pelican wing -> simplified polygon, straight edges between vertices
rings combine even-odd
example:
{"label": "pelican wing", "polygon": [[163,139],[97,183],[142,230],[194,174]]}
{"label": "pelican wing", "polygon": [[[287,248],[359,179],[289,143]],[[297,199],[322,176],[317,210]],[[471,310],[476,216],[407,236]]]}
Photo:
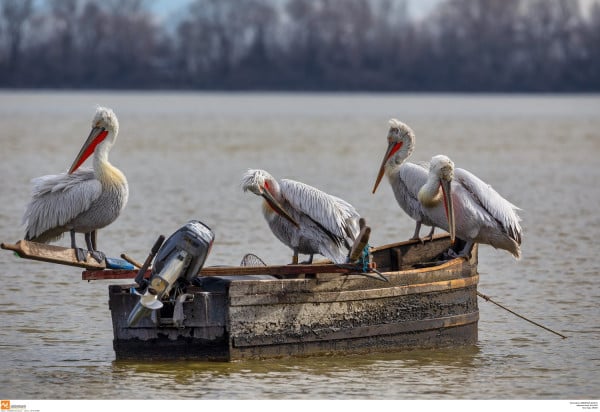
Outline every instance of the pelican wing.
{"label": "pelican wing", "polygon": [[427,180],[429,171],[429,162],[420,162],[416,163],[404,163],[399,169],[399,175],[407,187],[408,190],[416,195]]}
{"label": "pelican wing", "polygon": [[519,244],[521,243],[521,228],[520,223],[521,219],[516,212],[522,210],[504,198],[488,184],[483,181],[476,176],[465,169],[457,168],[454,173],[456,182],[462,185],[464,189],[468,191],[474,201],[482,208],[503,227],[507,234]]}
{"label": "pelican wing", "polygon": [[[49,241],[60,237],[64,230],[54,231],[54,229],[63,227],[79,215],[89,209],[91,205],[100,195],[102,191],[101,184],[95,177],[92,169],[81,169],[72,174],[47,175],[32,179],[32,198],[23,217],[23,223],[27,224],[26,238],[31,239],[39,237],[49,237],[43,241]],[[49,232],[52,234],[43,236]]]}
{"label": "pelican wing", "polygon": [[413,163],[405,163],[401,165],[397,172],[396,178],[392,185],[396,197],[399,203],[406,213],[416,220],[422,220],[422,206],[419,201],[417,196],[420,189],[426,182],[428,177],[429,162],[421,162],[417,164]]}
{"label": "pelican wing", "polygon": [[287,179],[282,179],[280,185],[282,194],[292,207],[305,214],[332,234],[343,239],[347,237],[356,238],[359,231],[358,223],[359,215],[353,206],[344,200],[303,183]]}

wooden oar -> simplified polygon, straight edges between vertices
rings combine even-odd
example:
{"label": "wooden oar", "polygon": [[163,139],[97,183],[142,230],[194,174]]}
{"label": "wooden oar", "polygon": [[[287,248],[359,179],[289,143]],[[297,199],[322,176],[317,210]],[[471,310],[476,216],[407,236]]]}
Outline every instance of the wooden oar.
{"label": "wooden oar", "polygon": [[359,234],[356,239],[349,254],[349,261],[354,262],[360,258],[364,248],[365,248],[368,243],[370,235],[371,229],[370,227],[366,226],[366,222],[364,218],[361,218],[359,221],[360,229],[361,227]]}
{"label": "wooden oar", "polygon": [[148,256],[136,275],[135,280],[136,284],[141,287],[143,283],[150,265],[156,254],[157,254],[165,239],[165,235],[160,235],[155,242]]}
{"label": "wooden oar", "polygon": [[120,254],[121,258],[128,262],[138,269],[142,267],[143,264],[134,259],[125,253]]}

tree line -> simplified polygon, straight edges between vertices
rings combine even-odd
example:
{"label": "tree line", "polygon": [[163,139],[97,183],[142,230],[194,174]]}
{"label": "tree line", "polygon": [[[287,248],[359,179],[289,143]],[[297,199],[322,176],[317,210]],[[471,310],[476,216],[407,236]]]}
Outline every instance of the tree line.
{"label": "tree line", "polygon": [[195,0],[183,8],[177,21],[153,14],[147,0],[0,0],[0,88],[69,88],[234,90],[395,91],[581,92],[600,91],[600,4],[583,7],[579,0],[442,0],[426,17],[411,18],[407,0]]}

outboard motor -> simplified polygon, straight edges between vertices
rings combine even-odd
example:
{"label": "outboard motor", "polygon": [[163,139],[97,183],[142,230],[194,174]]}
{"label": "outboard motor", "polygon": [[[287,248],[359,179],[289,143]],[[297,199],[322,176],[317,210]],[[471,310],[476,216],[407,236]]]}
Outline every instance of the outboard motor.
{"label": "outboard motor", "polygon": [[[151,315],[153,311],[163,307],[162,299],[168,296],[173,287],[180,282],[185,285],[198,275],[210,251],[214,239],[214,235],[210,228],[199,221],[193,219],[169,237],[158,251],[149,281],[135,279],[139,286],[134,292],[141,297],[129,316],[128,323],[130,327],[136,325],[142,318]],[[144,269],[139,272],[143,275]]]}

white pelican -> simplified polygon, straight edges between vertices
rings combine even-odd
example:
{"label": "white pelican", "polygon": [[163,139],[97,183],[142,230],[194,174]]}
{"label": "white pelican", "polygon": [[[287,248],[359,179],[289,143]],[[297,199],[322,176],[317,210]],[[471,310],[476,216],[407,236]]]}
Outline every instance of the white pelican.
{"label": "white pelican", "polygon": [[[98,107],[92,122],[92,129],[87,139],[67,173],[43,176],[32,179],[32,198],[27,206],[23,219],[26,229],[25,239],[42,243],[46,243],[61,238],[64,233],[69,231],[71,236],[71,247],[76,250],[77,260],[82,261],[86,260],[86,251],[76,247],[75,232],[84,233],[87,247],[93,257],[100,262],[105,258],[104,254],[96,250],[96,231],[112,223],[119,215],[127,203],[128,195],[128,185],[124,174],[108,162],[108,154],[116,139],[119,126],[117,118],[111,109]],[[79,167],[93,153],[93,170]]]}
{"label": "white pelican", "polygon": [[[427,237],[431,238],[436,226],[449,231],[453,242],[454,234],[448,221],[453,219],[451,196],[450,175],[442,179],[429,180],[429,165],[426,161],[418,164],[406,162],[414,148],[415,135],[410,127],[396,119],[391,119],[387,138],[388,142],[388,147],[384,155],[372,192],[375,192],[384,174],[387,175],[397,201],[403,210],[416,221],[415,230],[411,239],[419,239],[420,227],[424,224],[432,227]],[[427,191],[431,196],[424,204],[419,200],[420,190]]]}
{"label": "white pelican", "polygon": [[[440,179],[442,173],[454,175],[454,179],[452,183],[452,200],[454,207],[456,230],[456,237],[463,240],[467,243],[457,256],[468,256],[474,243],[488,244],[496,248],[506,250],[519,260],[521,253],[520,248],[522,232],[520,225],[520,218],[516,212],[520,209],[505,199],[489,185],[468,171],[460,168],[454,169],[454,164],[446,155],[438,155],[431,158],[430,180]],[[422,203],[427,201],[432,195],[424,194],[420,199]]]}
{"label": "white pelican", "polygon": [[274,235],[282,242],[293,250],[293,263],[298,263],[298,253],[310,255],[308,262],[312,262],[313,254],[321,254],[336,263],[344,263],[351,247],[359,232],[359,222],[360,216],[353,206],[345,201],[306,184],[288,179],[283,179],[279,182],[264,170],[254,170],[250,169],[242,177],[242,189],[263,197],[263,213]]}

